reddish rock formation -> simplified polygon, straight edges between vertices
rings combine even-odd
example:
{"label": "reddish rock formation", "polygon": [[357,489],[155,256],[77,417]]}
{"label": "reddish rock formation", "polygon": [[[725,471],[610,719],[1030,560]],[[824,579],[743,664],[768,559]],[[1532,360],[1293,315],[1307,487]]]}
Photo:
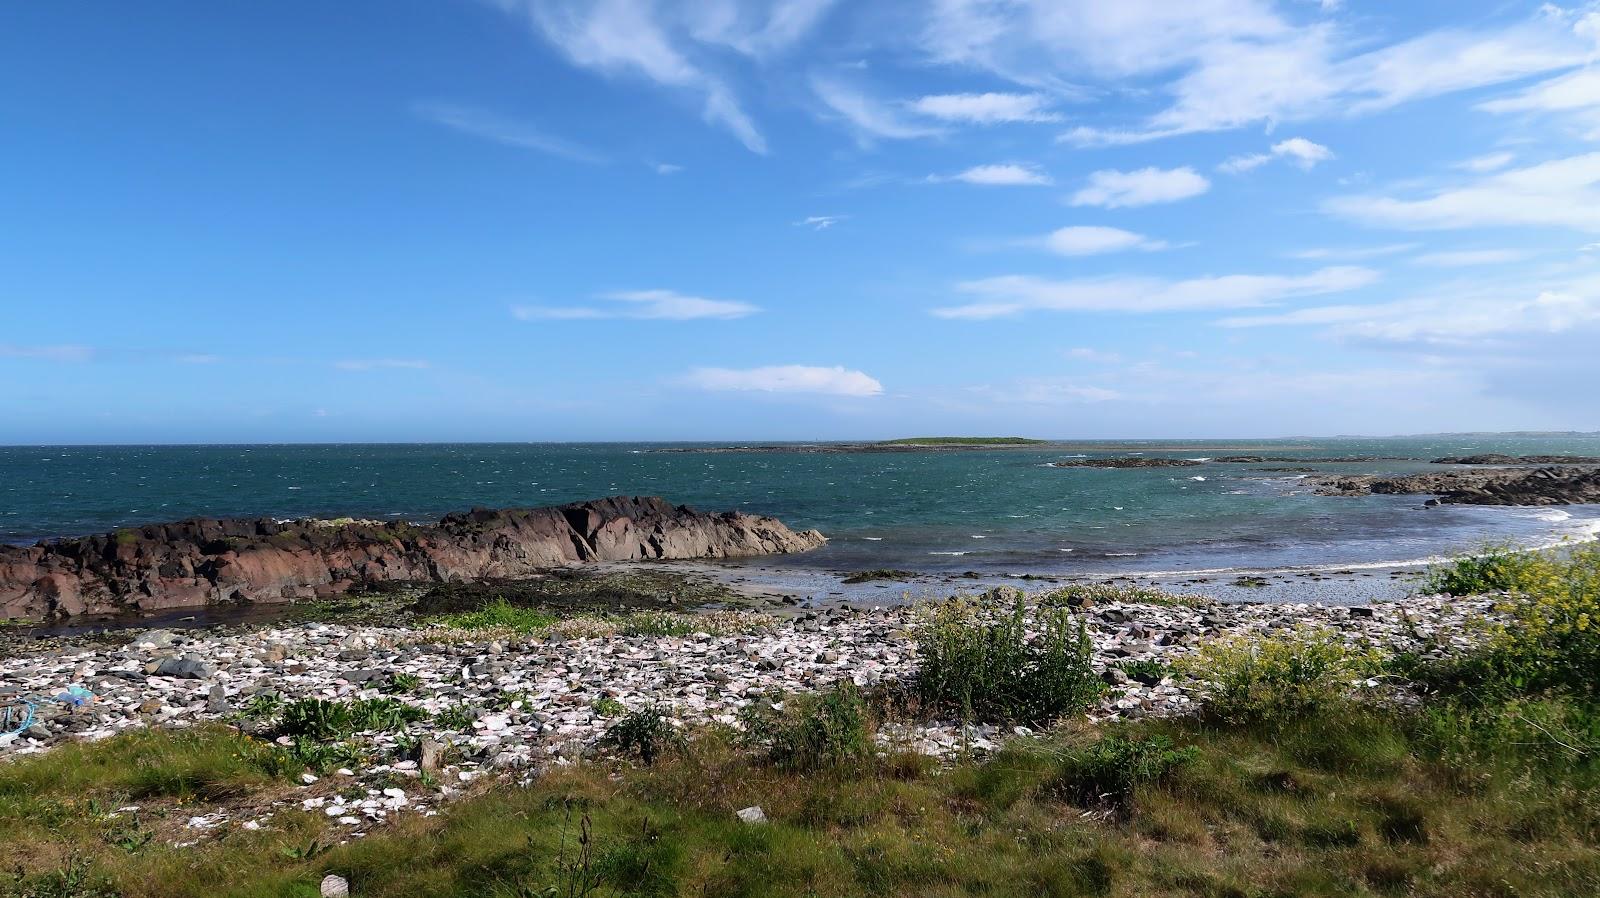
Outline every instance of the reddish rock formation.
{"label": "reddish rock formation", "polygon": [[338,594],[356,586],[383,581],[450,581],[527,576],[544,569],[583,562],[737,557],[806,551],[826,542],[818,531],[795,532],[776,519],[739,513],[705,514],[655,498],[620,496],[556,507],[473,511],[449,515],[433,526],[402,523],[196,519],[119,530],[109,534],[16,547],[0,546],[0,618],[37,618],[196,606],[226,602],[283,602]]}

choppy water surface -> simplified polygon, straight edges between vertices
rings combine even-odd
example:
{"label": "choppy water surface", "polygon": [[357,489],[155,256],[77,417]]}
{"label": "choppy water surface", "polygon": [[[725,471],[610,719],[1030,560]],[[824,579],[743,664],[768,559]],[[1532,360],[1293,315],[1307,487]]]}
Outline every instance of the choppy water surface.
{"label": "choppy water surface", "polygon": [[[1302,473],[1265,470],[1283,466],[1352,473],[1421,471],[1430,457],[1471,452],[1600,454],[1600,438],[1448,438],[1420,439],[1081,444],[1020,450],[833,454],[659,452],[656,444],[489,444],[97,447],[0,447],[0,540],[17,543],[192,516],[354,516],[424,520],[473,506],[544,505],[620,493],[658,495],[706,509],[736,508],[776,515],[796,527],[817,527],[832,538],[829,548],[779,563],[842,569],[893,567],[924,571],[1027,571],[1064,573],[1252,568],[1314,564],[1340,566],[1405,561],[1470,549],[1488,540],[1549,541],[1592,536],[1600,526],[1600,508],[1532,509],[1452,507],[1421,510],[1418,497],[1327,498],[1311,495]],[[1364,455],[1410,460],[1306,465],[1296,462],[1155,469],[1050,468],[1046,463],[1074,455],[1197,458],[1244,453],[1298,458]]]}

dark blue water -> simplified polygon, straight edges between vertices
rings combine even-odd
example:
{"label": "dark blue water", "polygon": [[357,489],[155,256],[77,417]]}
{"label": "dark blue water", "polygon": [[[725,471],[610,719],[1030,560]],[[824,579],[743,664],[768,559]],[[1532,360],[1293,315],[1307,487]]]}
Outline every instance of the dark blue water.
{"label": "dark blue water", "polygon": [[1600,524],[1600,509],[1421,508],[1417,497],[1328,498],[1311,495],[1302,475],[1262,470],[1296,463],[1149,469],[1060,469],[1045,465],[1072,454],[1192,457],[1245,453],[1294,457],[1376,455],[1412,460],[1313,465],[1320,470],[1352,473],[1424,470],[1430,457],[1468,452],[1600,454],[1600,438],[1446,438],[1427,439],[1081,444],[1024,450],[833,454],[660,452],[660,444],[495,444],[93,447],[0,447],[0,540],[18,543],[193,516],[355,516],[423,521],[473,506],[545,505],[620,493],[658,495],[706,509],[737,509],[772,514],[797,527],[817,527],[832,538],[829,548],[780,563],[834,568],[897,567],[916,570],[1149,571],[1322,564],[1339,566],[1411,560],[1472,549],[1488,540],[1509,539],[1530,543],[1591,536]]}

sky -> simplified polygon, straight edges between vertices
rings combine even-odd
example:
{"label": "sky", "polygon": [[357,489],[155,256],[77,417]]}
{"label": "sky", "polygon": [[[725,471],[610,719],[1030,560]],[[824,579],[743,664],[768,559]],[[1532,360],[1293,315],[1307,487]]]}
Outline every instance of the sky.
{"label": "sky", "polygon": [[694,0],[362,0],[242,3],[6,3],[0,16],[0,443],[864,439],[926,434],[1011,434],[1058,438],[1164,438],[1600,428],[1600,3],[1310,0]]}

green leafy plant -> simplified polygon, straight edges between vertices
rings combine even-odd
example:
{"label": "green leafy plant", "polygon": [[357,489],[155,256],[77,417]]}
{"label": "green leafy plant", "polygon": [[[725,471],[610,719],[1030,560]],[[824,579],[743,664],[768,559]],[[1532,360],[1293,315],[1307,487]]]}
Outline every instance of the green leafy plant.
{"label": "green leafy plant", "polygon": [[1177,748],[1167,736],[1140,738],[1113,734],[1106,736],[1085,749],[1069,755],[1051,788],[1055,792],[1081,805],[1109,804],[1125,810],[1131,802],[1136,786],[1164,781],[1199,757],[1199,749],[1193,746]]}
{"label": "green leafy plant", "polygon": [[1206,713],[1233,723],[1284,721],[1302,717],[1347,701],[1357,683],[1382,672],[1381,659],[1373,652],[1348,648],[1332,631],[1306,630],[1291,635],[1268,638],[1238,638],[1209,644],[1185,664],[1186,671],[1206,685]]}
{"label": "green leafy plant", "polygon": [[620,717],[627,713],[626,707],[618,700],[609,696],[602,696],[593,702],[592,709],[598,715],[604,717]]}
{"label": "green leafy plant", "polygon": [[746,709],[743,723],[751,741],[765,745],[768,759],[780,768],[805,771],[839,767],[870,756],[873,750],[869,711],[865,697],[851,681],[843,680],[825,693],[783,696],[781,712],[773,702],[757,702]]}
{"label": "green leafy plant", "polygon": [[1019,593],[1010,614],[988,620],[982,610],[960,601],[943,604],[919,629],[917,637],[921,666],[915,678],[915,691],[927,706],[955,712],[970,718],[1040,724],[1089,708],[1104,687],[1089,665],[1093,650],[1084,626],[1063,609],[1041,610],[1038,622],[1042,632],[1028,639],[1023,600]]}
{"label": "green leafy plant", "polygon": [[681,749],[685,740],[668,717],[653,705],[629,713],[610,727],[602,738],[601,744],[614,748],[621,754],[636,757],[648,766],[652,764],[666,752]]}

